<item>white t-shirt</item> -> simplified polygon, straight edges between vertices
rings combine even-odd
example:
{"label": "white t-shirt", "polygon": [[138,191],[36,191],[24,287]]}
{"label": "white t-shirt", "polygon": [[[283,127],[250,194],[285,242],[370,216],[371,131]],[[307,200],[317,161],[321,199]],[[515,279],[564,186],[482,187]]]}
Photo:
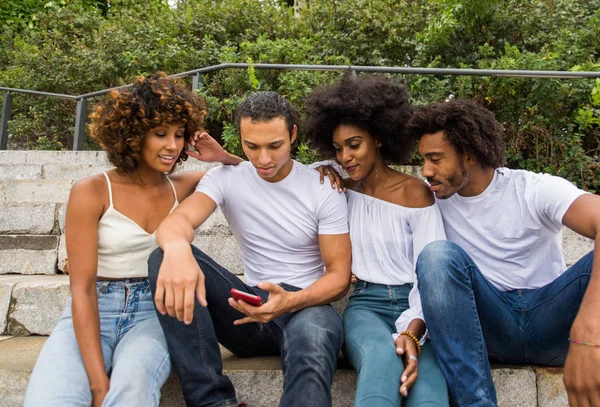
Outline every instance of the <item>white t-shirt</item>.
{"label": "white t-shirt", "polygon": [[484,192],[475,197],[463,197],[456,194],[447,199],[436,199],[442,215],[447,238],[462,247],[472,258],[484,276],[499,290],[529,289],[542,287],[554,280],[567,269],[562,254],[562,220],[566,212],[575,199],[585,193],[563,178],[521,170],[513,170],[506,168],[500,168],[495,171],[493,179]]}
{"label": "white t-shirt", "polygon": [[419,295],[417,277],[415,272],[416,260],[423,247],[429,243],[438,240],[446,240],[441,217],[437,204],[422,208],[409,208],[372,197],[349,189],[347,193],[348,203],[350,235],[352,243],[352,272],[361,280],[378,284],[393,285],[414,284],[408,298],[409,308],[402,313],[395,323],[398,333],[406,330],[410,322],[416,318],[424,319]]}
{"label": "white t-shirt", "polygon": [[306,288],[324,274],[324,268],[317,235],[348,234],[347,202],[344,195],[337,192],[328,183],[320,184],[319,173],[295,161],[290,174],[281,181],[274,183],[263,180],[249,161],[235,166],[220,166],[210,170],[202,179],[196,190],[205,194],[221,207],[241,250],[246,282],[250,285],[255,285],[259,282],[285,283],[302,288]]}

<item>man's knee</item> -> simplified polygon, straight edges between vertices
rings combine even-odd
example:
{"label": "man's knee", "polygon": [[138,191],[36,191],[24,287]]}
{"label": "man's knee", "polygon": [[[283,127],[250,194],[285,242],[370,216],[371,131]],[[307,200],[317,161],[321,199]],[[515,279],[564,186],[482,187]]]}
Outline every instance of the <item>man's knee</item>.
{"label": "man's knee", "polygon": [[343,341],[343,324],[341,319],[337,313],[332,307],[326,306],[314,307],[300,311],[303,315],[299,318],[291,321],[286,328],[286,333],[288,344],[288,350],[297,349],[300,355],[319,355],[325,357],[330,356],[336,358]]}
{"label": "man's knee", "polygon": [[440,240],[429,243],[425,246],[418,257],[416,265],[416,271],[420,285],[442,283],[443,280],[449,277],[449,273],[457,267],[450,267],[460,257],[465,253],[463,249],[454,242],[447,240]]}

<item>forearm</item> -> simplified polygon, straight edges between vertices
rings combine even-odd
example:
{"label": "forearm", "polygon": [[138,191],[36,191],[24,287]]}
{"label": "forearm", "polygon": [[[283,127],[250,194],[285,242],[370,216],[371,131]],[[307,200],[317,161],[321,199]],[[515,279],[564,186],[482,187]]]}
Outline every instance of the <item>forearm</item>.
{"label": "forearm", "polygon": [[305,289],[295,292],[290,292],[289,312],[294,312],[306,308],[330,303],[343,298],[349,289],[350,277],[349,273],[327,273]]}
{"label": "forearm", "polygon": [[426,328],[425,324],[423,320],[419,318],[414,318],[409,324],[407,328],[407,330],[411,332],[418,338],[422,338],[425,333]]}
{"label": "forearm", "polygon": [[221,162],[222,164],[227,165],[236,165],[244,161],[243,159],[228,152],[224,158]]}
{"label": "forearm", "polygon": [[193,242],[194,236],[194,230],[192,226],[188,221],[184,215],[177,213],[173,213],[163,220],[156,233],[156,240],[159,247],[165,250],[170,246],[179,246],[177,247],[188,246]]}
{"label": "forearm", "polygon": [[[597,232],[595,238],[592,271],[588,285],[581,303],[578,315],[591,318],[590,320],[597,320],[597,316],[600,309],[600,232]],[[596,341],[600,340],[599,338],[573,338],[575,339],[587,341]],[[587,333],[581,333],[585,335]]]}
{"label": "forearm", "polygon": [[97,297],[94,289],[91,293],[74,293],[72,301],[72,310],[74,329],[77,341],[92,391],[108,387],[109,381],[107,373],[105,369],[100,336],[100,323]]}

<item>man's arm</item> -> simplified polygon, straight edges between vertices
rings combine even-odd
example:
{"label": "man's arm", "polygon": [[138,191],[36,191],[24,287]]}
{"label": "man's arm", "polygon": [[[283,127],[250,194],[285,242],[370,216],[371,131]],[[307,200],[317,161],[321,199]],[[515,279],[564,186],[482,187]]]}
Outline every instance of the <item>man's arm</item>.
{"label": "man's arm", "polygon": [[[578,312],[571,329],[570,336],[573,339],[587,342],[600,343],[600,196],[587,194],[579,197],[571,205],[563,217],[563,224],[579,234],[595,240],[592,271],[589,283]],[[593,406],[600,405],[600,361],[600,348],[570,343],[563,378],[567,391],[570,406]]]}
{"label": "man's arm", "polygon": [[163,260],[160,267],[157,282],[157,286],[154,300],[158,311],[170,315],[187,324],[191,323],[193,316],[194,301],[196,297],[201,305],[206,306],[206,299],[203,274],[192,254],[190,245],[194,238],[194,229],[201,225],[214,211],[216,207],[216,203],[204,193],[196,192],[189,197],[168,216],[163,220],[158,229],[156,235],[157,242],[164,252]]}
{"label": "man's arm", "polygon": [[325,274],[306,288],[296,292],[288,292],[279,286],[268,282],[258,284],[258,287],[269,292],[268,302],[259,307],[251,306],[243,302],[229,298],[230,305],[248,316],[234,322],[237,325],[252,322],[268,322],[285,313],[298,311],[305,308],[326,304],[341,298],[345,295],[349,287],[351,270],[351,247],[349,233],[333,235],[319,235],[319,244],[321,253],[325,266]]}

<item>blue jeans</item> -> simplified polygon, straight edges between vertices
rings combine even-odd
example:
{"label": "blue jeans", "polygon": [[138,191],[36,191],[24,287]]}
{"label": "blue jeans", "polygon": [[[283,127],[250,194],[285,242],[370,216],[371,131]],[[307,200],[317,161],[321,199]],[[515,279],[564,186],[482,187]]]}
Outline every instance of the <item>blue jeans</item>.
{"label": "blue jeans", "polygon": [[[148,280],[100,281],[96,283],[100,321],[101,343],[105,367],[110,379],[110,389],[102,406],[159,406],[160,389],[170,375],[170,361],[165,339],[155,314],[154,303],[150,291]],[[76,406],[89,407],[92,403],[92,396],[88,379],[74,333],[70,300],[68,305],[59,319],[53,332],[42,349],[31,376],[25,398],[25,407]]]}
{"label": "blue jeans", "polygon": [[[354,407],[376,407],[383,406],[396,407],[400,406],[402,397],[399,392],[401,375],[404,370],[402,358],[396,354],[392,333],[396,332],[395,322],[402,312],[408,308],[408,297],[412,284],[391,286],[366,282],[358,280],[343,315],[345,335],[344,353],[347,359],[358,372],[357,387]],[[408,396],[404,402],[404,406],[448,406],[448,392],[445,379],[436,361],[429,343],[426,343],[419,357],[418,364],[418,379],[410,390]]]}
{"label": "blue jeans", "polygon": [[[237,406],[235,392],[229,378],[223,375],[219,342],[234,354],[243,357],[280,354],[284,380],[283,395],[279,405],[286,406],[331,406],[332,402],[330,390],[343,337],[342,319],[330,305],[312,307],[293,313],[285,314],[268,323],[251,323],[235,326],[232,322],[245,316],[228,304],[231,288],[258,295],[266,302],[268,297],[268,292],[247,285],[198,249],[192,245],[193,254],[204,274],[208,307],[201,307],[196,299],[193,322],[187,325],[168,315],[158,315],[167,340],[173,364],[179,375],[187,406]],[[162,250],[156,249],[148,260],[150,282],[154,293],[163,254]],[[282,283],[284,290],[295,291],[299,289]]]}
{"label": "blue jeans", "polygon": [[521,289],[504,292],[497,289],[485,278],[469,255],[455,243],[448,241],[437,241],[425,246],[417,261],[417,272],[424,314],[427,323],[434,352],[448,382],[452,404],[458,406],[496,406],[496,395],[491,376],[489,360],[496,363],[527,364],[554,366],[563,364],[568,350],[568,337],[571,325],[577,313],[591,274],[593,254],[589,253],[552,282],[538,289]]}

